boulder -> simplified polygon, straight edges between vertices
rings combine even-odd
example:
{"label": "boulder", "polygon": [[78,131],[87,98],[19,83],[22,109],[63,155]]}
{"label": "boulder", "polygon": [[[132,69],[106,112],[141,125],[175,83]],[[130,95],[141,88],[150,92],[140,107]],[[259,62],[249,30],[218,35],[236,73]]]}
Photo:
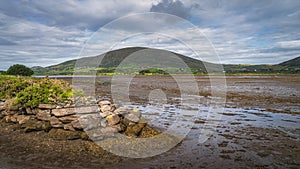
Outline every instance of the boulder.
{"label": "boulder", "polygon": [[120,122],[120,117],[118,115],[114,114],[115,115],[110,115],[106,117],[106,119],[108,123],[109,127],[110,126],[114,125]]}
{"label": "boulder", "polygon": [[60,128],[64,127],[63,123],[57,118],[53,116],[52,116],[50,120],[50,123],[52,127],[56,128]]}
{"label": "boulder", "polygon": [[57,117],[67,116],[70,115],[74,115],[75,113],[75,112],[74,108],[63,108],[61,109],[54,109],[52,110],[52,114]]}
{"label": "boulder", "polygon": [[37,114],[36,115],[37,119],[45,121],[50,121],[51,117],[50,110],[43,110],[39,109]]}
{"label": "boulder", "polygon": [[56,107],[56,105],[52,104],[40,104],[39,103],[38,108],[43,109],[55,109]]}

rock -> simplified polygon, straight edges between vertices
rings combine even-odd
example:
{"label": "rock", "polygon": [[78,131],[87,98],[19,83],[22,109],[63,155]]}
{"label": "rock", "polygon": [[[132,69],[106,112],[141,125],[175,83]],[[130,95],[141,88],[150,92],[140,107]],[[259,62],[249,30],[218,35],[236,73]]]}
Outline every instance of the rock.
{"label": "rock", "polygon": [[107,100],[102,100],[104,101],[99,101],[98,104],[101,108],[102,107],[105,105],[111,105],[111,102]]}
{"label": "rock", "polygon": [[78,131],[74,131],[61,129],[54,129],[54,128],[50,130],[48,134],[50,137],[58,140],[72,140],[79,139],[83,136],[81,136],[82,132]]}
{"label": "rock", "polygon": [[0,108],[0,112],[5,110],[5,106],[3,105],[1,105]]}
{"label": "rock", "polygon": [[79,117],[79,121],[81,125],[85,130],[89,130],[101,127],[101,117],[97,114],[93,114],[89,116],[83,116]]}
{"label": "rock", "polygon": [[106,117],[106,119],[108,123],[109,127],[110,126],[114,125],[120,122],[120,117],[119,116],[115,114],[116,115],[110,115]]}
{"label": "rock", "polygon": [[120,107],[118,108],[113,112],[117,114],[123,115],[129,112],[128,108],[126,107]]}
{"label": "rock", "polygon": [[74,108],[63,108],[61,109],[54,109],[52,110],[52,114],[57,117],[67,116],[70,115],[74,115],[75,113],[75,112]]}
{"label": "rock", "polygon": [[145,124],[149,122],[149,120],[143,117],[140,117],[140,119],[138,123],[144,123]]}
{"label": "rock", "polygon": [[0,106],[5,106],[5,101],[0,100]]}
{"label": "rock", "polygon": [[100,123],[101,127],[107,127],[108,123],[106,119],[102,119]]}
{"label": "rock", "polygon": [[31,116],[19,115],[17,118],[18,123],[21,125],[27,123],[31,118]]}
{"label": "rock", "polygon": [[5,116],[4,119],[5,122],[8,123],[12,123],[11,118],[11,116]]}
{"label": "rock", "polygon": [[35,119],[31,119],[21,126],[21,127],[25,129],[24,130],[25,132],[40,131],[49,131],[51,128],[50,122],[40,121],[39,121]]}
{"label": "rock", "polygon": [[56,105],[50,104],[40,104],[39,103],[38,108],[43,109],[55,109],[56,107]]}
{"label": "rock", "polygon": [[109,115],[114,114],[112,112],[108,111],[106,112],[101,112],[99,113],[102,118],[104,118],[108,116]]}
{"label": "rock", "polygon": [[14,115],[10,117],[10,121],[14,123],[17,123],[18,121],[17,116],[19,115],[15,114]]}
{"label": "rock", "polygon": [[37,115],[36,114],[37,119],[45,121],[50,121],[51,117],[50,110],[43,110],[39,109]]}
{"label": "rock", "polygon": [[67,130],[76,131],[73,127],[71,123],[66,124],[64,125],[64,129]]}
{"label": "rock", "polygon": [[127,114],[125,116],[126,120],[127,118],[130,122],[131,121],[136,123],[139,122],[140,118],[135,114],[131,113]]}
{"label": "rock", "polygon": [[19,114],[19,111],[6,110],[5,113],[7,115],[12,115],[10,116],[15,115]]}
{"label": "rock", "polygon": [[70,115],[72,116],[68,116],[60,117],[59,120],[64,123],[69,123],[73,121],[77,120],[77,116],[75,115]]}
{"label": "rock", "polygon": [[60,128],[64,127],[63,123],[60,121],[59,120],[59,119],[53,116],[52,116],[50,120],[50,123],[52,127],[56,128]]}
{"label": "rock", "polygon": [[100,109],[101,112],[104,113],[110,111],[111,111],[111,106],[109,105],[103,105]]}
{"label": "rock", "polygon": [[87,114],[94,113],[98,113],[100,110],[98,106],[87,106],[85,107],[77,107],[75,108],[76,114]]}
{"label": "rock", "polygon": [[71,122],[73,128],[75,129],[82,130],[83,129],[78,119],[76,120]]}
{"label": "rock", "polygon": [[106,135],[110,135],[118,132],[119,131],[115,128],[111,127],[104,127],[106,128],[102,128],[100,129],[103,134]]}
{"label": "rock", "polygon": [[8,111],[18,111],[19,109],[19,107],[17,106],[11,105],[8,107]]}
{"label": "rock", "polygon": [[10,99],[6,100],[4,106],[5,104],[6,111],[18,111],[19,109],[19,107],[12,104],[16,101],[16,98],[12,98],[14,99]]}
{"label": "rock", "polygon": [[136,137],[134,136],[139,136],[140,132],[141,132],[145,125],[146,124],[140,123],[139,124],[131,125],[127,126],[126,131],[125,129],[125,134],[128,136],[132,136]]}
{"label": "rock", "polygon": [[118,132],[122,132],[126,130],[126,126],[124,124],[121,123],[111,126],[112,127],[116,129],[117,129]]}
{"label": "rock", "polygon": [[[26,114],[34,114],[31,108],[30,107],[27,107],[25,108]],[[35,111],[35,113],[36,113],[36,112]]]}

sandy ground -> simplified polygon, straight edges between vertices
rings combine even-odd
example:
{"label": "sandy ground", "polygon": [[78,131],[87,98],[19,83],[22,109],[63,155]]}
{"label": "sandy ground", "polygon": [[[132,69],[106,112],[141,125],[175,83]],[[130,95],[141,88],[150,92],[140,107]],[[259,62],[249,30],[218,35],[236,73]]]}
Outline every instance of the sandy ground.
{"label": "sandy ground", "polygon": [[[66,141],[52,140],[45,132],[25,133],[16,125],[1,123],[0,132],[0,168],[300,168],[300,76],[227,76],[226,81],[226,102],[224,112],[218,112],[224,116],[217,125],[209,139],[203,143],[198,142],[199,133],[205,126],[205,120],[201,117],[194,121],[195,125],[185,139],[178,145],[169,151],[153,157],[134,159],[117,156],[103,150],[90,142],[81,140]],[[146,105],[149,100],[148,96],[154,89],[160,89],[165,92],[166,104],[171,105],[179,104],[173,98],[180,98],[182,93],[173,77],[163,76],[138,76],[130,80],[129,95],[130,100],[133,104]],[[199,76],[194,79],[182,77],[183,81],[187,85],[196,80],[199,89],[198,93],[205,103],[213,97],[211,92],[212,88],[210,79],[205,76]],[[96,94],[102,97],[111,97],[111,77],[101,77],[96,80]],[[163,123],[166,127],[171,124]],[[218,89],[224,89],[220,85]],[[186,90],[195,90],[187,88]]]}

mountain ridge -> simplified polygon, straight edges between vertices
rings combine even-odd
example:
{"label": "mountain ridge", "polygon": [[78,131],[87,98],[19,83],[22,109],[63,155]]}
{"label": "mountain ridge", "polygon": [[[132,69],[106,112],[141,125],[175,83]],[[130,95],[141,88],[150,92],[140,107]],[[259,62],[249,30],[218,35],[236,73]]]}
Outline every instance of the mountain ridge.
{"label": "mountain ridge", "polygon": [[[71,60],[63,62],[59,64],[49,66],[42,68],[36,65],[34,68],[35,75],[60,75],[73,74],[75,65],[78,60],[84,65],[92,65],[96,63],[99,63],[99,59],[102,59],[99,67],[103,69],[97,69],[97,73],[104,73],[113,72],[118,65],[128,56],[136,52],[140,51],[144,49],[150,49],[152,48],[138,47],[130,47],[128,48],[123,48],[108,52],[104,54],[76,59]],[[300,73],[300,57],[298,57],[278,64],[270,65],[255,65],[233,64],[223,64],[225,72],[230,73],[248,73],[252,72],[257,73],[257,72],[276,73],[282,73],[286,72],[295,73]],[[191,69],[193,73],[207,73],[206,67],[209,67],[210,72],[216,70],[221,66],[217,64],[201,61],[184,55],[173,52],[170,53],[174,54],[184,61],[187,65]],[[166,50],[155,49],[155,51],[164,51]],[[157,67],[160,67],[159,62]]]}

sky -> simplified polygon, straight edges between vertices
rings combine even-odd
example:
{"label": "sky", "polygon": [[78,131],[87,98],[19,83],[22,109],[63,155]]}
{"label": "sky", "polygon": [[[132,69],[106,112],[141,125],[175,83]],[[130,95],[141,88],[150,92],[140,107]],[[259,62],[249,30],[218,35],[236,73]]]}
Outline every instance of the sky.
{"label": "sky", "polygon": [[[244,1],[236,0],[148,0],[141,1],[131,0],[55,0],[51,1],[27,0],[0,0],[0,70],[5,70],[13,64],[23,64],[30,67],[35,66],[47,66],[60,63],[64,61],[81,57],[88,43],[94,50],[91,55],[99,54],[115,45],[118,38],[117,47],[137,46],[154,47],[174,51],[192,57],[198,58],[179,42],[188,42],[198,55],[206,61],[203,50],[202,41],[207,38],[206,46],[209,42],[219,58],[219,62],[227,64],[276,64],[300,56],[300,1],[296,0],[248,0]],[[174,15],[181,21],[185,21],[190,24],[201,33],[196,34],[182,25],[163,17],[153,18],[145,17],[147,12],[163,13]],[[150,31],[157,30],[160,23],[165,31],[159,35]],[[129,34],[141,31],[140,35]],[[111,23],[119,23],[114,28]],[[139,17],[125,17],[135,15]],[[102,34],[96,33],[102,30]],[[104,33],[109,28],[108,33]]]}

